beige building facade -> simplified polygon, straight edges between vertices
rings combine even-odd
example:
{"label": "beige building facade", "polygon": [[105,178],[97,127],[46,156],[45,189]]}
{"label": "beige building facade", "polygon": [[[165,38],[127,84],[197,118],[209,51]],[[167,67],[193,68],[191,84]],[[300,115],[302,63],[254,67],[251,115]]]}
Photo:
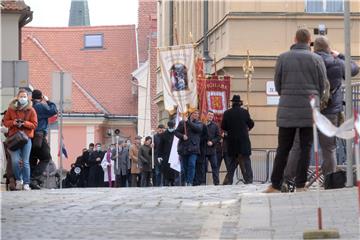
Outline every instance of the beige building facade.
{"label": "beige building facade", "polygon": [[[236,0],[232,1],[220,0],[212,0],[208,3],[208,30],[207,34],[209,55],[213,59],[211,73],[216,70],[218,75],[228,75],[232,76],[231,89],[231,95],[240,94],[245,104],[250,103],[250,113],[255,122],[255,128],[251,131],[252,149],[272,149],[277,147],[276,111],[277,111],[276,99],[266,93],[273,80],[275,63],[278,55],[288,50],[293,43],[295,31],[300,27],[306,27],[311,31],[313,40],[318,36],[318,31],[324,28],[333,48],[344,53],[344,29],[343,4],[342,0],[333,1],[323,0],[314,5],[314,1],[306,0],[298,0],[268,1],[262,0],[246,1]],[[197,44],[196,51],[199,55],[203,56],[204,30],[204,9],[205,1],[192,1],[177,0],[173,1],[158,1],[158,43],[160,47],[179,44],[193,43]],[[354,60],[360,63],[360,1],[350,1],[351,21],[351,54]],[[250,53],[250,57],[255,69],[251,85],[251,92],[247,100],[247,84],[242,67],[246,59],[247,49]],[[163,109],[163,105],[161,77],[158,71],[157,96],[155,100],[159,108],[159,120],[166,121],[168,115]],[[360,77],[358,76],[352,81],[359,81]]]}

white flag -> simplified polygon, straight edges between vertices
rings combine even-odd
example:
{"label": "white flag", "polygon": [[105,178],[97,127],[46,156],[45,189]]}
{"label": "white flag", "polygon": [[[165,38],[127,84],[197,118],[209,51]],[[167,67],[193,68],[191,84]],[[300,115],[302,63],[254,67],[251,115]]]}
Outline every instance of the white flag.
{"label": "white flag", "polygon": [[320,113],[319,111],[315,106],[315,99],[312,99],[310,102],[314,115],[314,120],[317,127],[325,136],[332,137],[336,136],[337,137],[343,139],[351,139],[355,136],[354,127],[354,119],[352,118],[347,120],[339,127],[334,126],[330,121],[330,120]]}
{"label": "white flag", "polygon": [[163,88],[164,106],[167,111],[174,111],[177,106],[179,113],[184,113],[188,111],[188,107],[193,108],[197,108],[197,87],[195,74],[194,53],[194,48],[192,44],[180,46],[174,46],[166,48],[159,48],[159,56]]}
{"label": "white flag", "polygon": [[[177,147],[179,139],[175,136],[174,136],[171,149],[169,160],[170,166],[173,169],[179,172],[181,171],[181,165],[179,157],[177,150]],[[181,118],[179,112],[177,112],[175,128],[177,128],[178,125],[181,120]]]}
{"label": "white flag", "polygon": [[357,119],[357,121],[355,123],[355,127],[357,131],[357,132],[360,136],[360,114],[358,114]]}

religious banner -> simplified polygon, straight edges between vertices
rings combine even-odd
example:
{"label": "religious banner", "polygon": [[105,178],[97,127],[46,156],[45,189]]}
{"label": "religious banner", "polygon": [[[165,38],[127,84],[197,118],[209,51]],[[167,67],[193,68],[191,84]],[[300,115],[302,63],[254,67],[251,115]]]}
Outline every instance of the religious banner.
{"label": "religious banner", "polygon": [[207,80],[204,76],[202,77],[198,77],[199,97],[199,102],[200,118],[202,121],[206,120],[207,111],[209,110],[213,111],[215,116],[214,121],[221,124],[222,117],[224,112],[228,109],[228,105],[230,97],[230,80],[231,80],[229,76],[213,76]]}
{"label": "religious banner", "polygon": [[224,112],[228,109],[228,105],[230,97],[230,76],[212,76],[212,78],[211,79],[207,79],[206,84],[206,94],[207,106],[208,110],[209,110],[213,111],[215,116],[214,121],[218,123],[221,123],[223,115]]}
{"label": "religious banner", "polygon": [[179,113],[184,113],[193,108],[197,108],[198,103],[197,96],[197,87],[195,74],[194,53],[194,49],[192,44],[187,44],[189,45],[175,46],[159,49],[159,56],[163,86],[164,106],[167,111],[174,112],[177,106]]}
{"label": "religious banner", "polygon": [[206,120],[207,112],[206,93],[206,79],[204,75],[203,69],[204,65],[203,59],[200,57],[198,57],[195,61],[196,70],[197,86],[198,93],[200,120],[203,122],[207,121]]}

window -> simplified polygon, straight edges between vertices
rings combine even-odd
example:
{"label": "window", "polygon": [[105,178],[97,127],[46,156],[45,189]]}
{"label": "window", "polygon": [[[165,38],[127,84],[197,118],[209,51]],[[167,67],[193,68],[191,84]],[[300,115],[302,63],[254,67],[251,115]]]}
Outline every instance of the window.
{"label": "window", "polygon": [[304,0],[306,1],[305,4],[306,4],[305,8],[305,12],[310,13],[342,13],[344,10],[344,0]]}
{"label": "window", "polygon": [[86,34],[84,37],[84,48],[103,48],[103,34]]}

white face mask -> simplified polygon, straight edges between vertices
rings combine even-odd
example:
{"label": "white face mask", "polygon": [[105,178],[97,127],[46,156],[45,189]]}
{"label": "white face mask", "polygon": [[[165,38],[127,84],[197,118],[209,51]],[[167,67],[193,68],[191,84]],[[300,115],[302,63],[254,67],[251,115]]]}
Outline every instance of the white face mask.
{"label": "white face mask", "polygon": [[171,133],[175,131],[175,128],[170,128],[167,130]]}
{"label": "white face mask", "polygon": [[28,98],[26,97],[20,97],[22,98],[18,98],[20,99],[18,100],[21,105],[26,105],[24,104],[28,103]]}

